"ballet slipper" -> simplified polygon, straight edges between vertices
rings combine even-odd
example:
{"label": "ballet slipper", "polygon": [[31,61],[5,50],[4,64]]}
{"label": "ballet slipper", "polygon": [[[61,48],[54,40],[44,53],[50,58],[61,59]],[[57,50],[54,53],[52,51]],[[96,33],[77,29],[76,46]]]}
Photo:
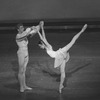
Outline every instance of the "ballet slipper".
{"label": "ballet slipper", "polygon": [[32,90],[32,88],[27,86],[25,86],[25,89]]}
{"label": "ballet slipper", "polygon": [[25,89],[24,88],[20,88],[20,92],[24,92]]}
{"label": "ballet slipper", "polygon": [[33,90],[31,89],[33,88],[26,86],[25,87],[20,89],[20,92],[24,92],[26,90]]}

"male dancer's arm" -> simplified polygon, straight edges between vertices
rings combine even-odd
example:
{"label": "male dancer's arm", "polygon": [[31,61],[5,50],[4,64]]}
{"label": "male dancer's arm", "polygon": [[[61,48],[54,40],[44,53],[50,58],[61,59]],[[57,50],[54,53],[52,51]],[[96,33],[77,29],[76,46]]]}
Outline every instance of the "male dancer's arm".
{"label": "male dancer's arm", "polygon": [[19,33],[16,37],[16,40],[19,41],[20,41],[24,40],[27,36],[31,35],[32,36],[36,34],[40,29],[40,26],[38,24],[37,26],[33,26],[29,28],[26,29],[23,33],[19,35]]}

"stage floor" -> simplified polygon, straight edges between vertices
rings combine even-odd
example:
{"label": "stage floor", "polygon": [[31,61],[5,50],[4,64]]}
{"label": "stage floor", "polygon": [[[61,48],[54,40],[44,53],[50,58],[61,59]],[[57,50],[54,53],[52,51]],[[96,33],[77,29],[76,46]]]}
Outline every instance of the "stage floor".
{"label": "stage floor", "polygon": [[[0,100],[99,100],[100,98],[100,40],[99,42],[100,37],[99,33],[84,33],[75,44],[69,51],[71,56],[69,61],[66,65],[66,79],[64,84],[65,86],[62,92],[62,94],[59,94],[58,89],[59,83],[59,79],[60,75],[59,70],[53,68],[54,60],[55,59],[50,58],[45,52],[45,51],[40,49],[37,44],[39,40],[38,36],[34,36],[33,38],[29,40],[29,53],[30,59],[27,67],[26,76],[26,80],[28,85],[34,89],[30,91],[25,91],[24,93],[20,93],[19,90],[19,85],[17,77],[18,71],[18,65],[16,51],[17,53],[17,46],[15,42],[15,38],[16,34],[10,33],[0,34]],[[48,32],[47,37],[48,39],[53,46],[55,50],[66,45],[72,38],[74,35],[73,33],[69,34],[61,33],[63,34],[54,33],[50,34]],[[96,36],[94,35],[97,34]]]}

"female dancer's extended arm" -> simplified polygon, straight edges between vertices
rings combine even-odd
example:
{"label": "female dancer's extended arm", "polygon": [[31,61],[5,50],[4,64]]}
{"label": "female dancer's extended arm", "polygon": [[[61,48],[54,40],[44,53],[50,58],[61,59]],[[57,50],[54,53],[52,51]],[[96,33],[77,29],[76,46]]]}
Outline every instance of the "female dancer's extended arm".
{"label": "female dancer's extended arm", "polygon": [[43,29],[44,22],[42,21],[39,23],[41,24],[42,34],[38,31],[38,33],[40,37],[40,38],[47,46],[50,45],[47,40],[45,35],[44,28]]}
{"label": "female dancer's extended arm", "polygon": [[67,51],[72,47],[75,42],[79,37],[85,30],[87,28],[87,24],[85,24],[80,32],[75,35],[69,44],[68,44],[63,48],[66,48],[66,52]]}
{"label": "female dancer's extended arm", "polygon": [[44,30],[44,26],[43,28],[44,24],[44,22],[42,21],[39,23],[41,24],[42,34],[44,41],[45,39],[46,44],[50,45],[47,40],[46,37]]}

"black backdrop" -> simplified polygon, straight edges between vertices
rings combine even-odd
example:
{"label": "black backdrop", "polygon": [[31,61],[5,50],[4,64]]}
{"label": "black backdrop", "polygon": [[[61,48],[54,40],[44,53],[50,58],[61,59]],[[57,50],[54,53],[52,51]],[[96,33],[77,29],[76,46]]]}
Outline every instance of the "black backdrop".
{"label": "black backdrop", "polygon": [[0,0],[0,21],[11,20],[25,20],[42,19],[59,19],[76,18],[99,18],[100,16],[100,0]]}

